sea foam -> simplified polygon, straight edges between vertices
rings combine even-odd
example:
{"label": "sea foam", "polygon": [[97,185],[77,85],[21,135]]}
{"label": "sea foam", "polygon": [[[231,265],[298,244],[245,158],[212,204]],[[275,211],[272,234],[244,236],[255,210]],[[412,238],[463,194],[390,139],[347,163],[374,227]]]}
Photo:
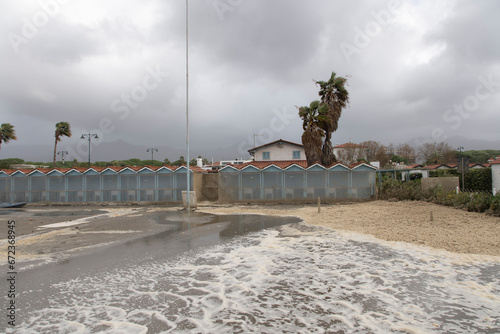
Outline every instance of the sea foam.
{"label": "sea foam", "polygon": [[53,295],[47,307],[31,310],[25,321],[16,327],[16,333],[88,333],[93,332],[120,333],[324,333],[328,332],[359,333],[500,332],[500,283],[497,276],[500,268],[500,263],[492,259],[471,261],[465,256],[436,252],[426,248],[400,243],[385,243],[372,238],[354,234],[344,235],[329,230],[294,224],[248,234],[217,246],[183,254],[174,259],[164,254],[156,254],[146,263],[135,263],[97,275],[90,275],[52,285]]}

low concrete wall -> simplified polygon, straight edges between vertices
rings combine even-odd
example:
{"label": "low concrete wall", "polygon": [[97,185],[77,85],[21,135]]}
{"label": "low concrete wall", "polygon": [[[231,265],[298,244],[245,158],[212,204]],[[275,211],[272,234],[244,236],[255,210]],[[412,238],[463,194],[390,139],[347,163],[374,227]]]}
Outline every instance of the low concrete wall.
{"label": "low concrete wall", "polygon": [[432,188],[439,186],[445,189],[454,190],[455,190],[458,185],[459,187],[459,178],[457,177],[433,177],[429,178],[422,178],[421,181],[422,189],[426,190]]}
{"label": "low concrete wall", "polygon": [[200,173],[196,172],[194,173],[193,174],[193,185],[192,189],[195,191],[198,201],[202,200],[203,179],[203,177],[204,173]]}
{"label": "low concrete wall", "polygon": [[[190,209],[196,209],[197,207],[197,199],[196,192],[194,191],[190,191],[189,193],[190,201],[189,199],[190,205]],[[182,191],[182,200],[184,208],[187,208],[187,191]]]}
{"label": "low concrete wall", "polygon": [[492,187],[494,190],[495,188],[497,192],[500,192],[500,164],[492,164]]}
{"label": "low concrete wall", "polygon": [[200,200],[211,201],[217,201],[219,197],[218,190],[219,189],[218,184],[219,180],[218,179],[218,174],[216,173],[205,173],[204,175],[203,173],[202,187]]}

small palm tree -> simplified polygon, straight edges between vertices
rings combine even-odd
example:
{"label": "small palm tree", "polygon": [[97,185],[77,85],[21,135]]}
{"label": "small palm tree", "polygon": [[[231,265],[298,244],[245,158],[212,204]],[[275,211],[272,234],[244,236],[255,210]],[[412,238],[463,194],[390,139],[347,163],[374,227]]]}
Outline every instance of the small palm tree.
{"label": "small palm tree", "polygon": [[17,138],[15,134],[14,126],[9,123],[2,123],[0,127],[0,150],[1,148],[2,141],[3,143],[7,143],[11,140],[17,140]]}
{"label": "small palm tree", "polygon": [[70,124],[67,122],[60,122],[55,125],[56,128],[55,133],[55,142],[54,151],[53,162],[55,166],[56,158],[57,146],[58,142],[60,142],[62,136],[71,137],[72,133],[71,134]]}

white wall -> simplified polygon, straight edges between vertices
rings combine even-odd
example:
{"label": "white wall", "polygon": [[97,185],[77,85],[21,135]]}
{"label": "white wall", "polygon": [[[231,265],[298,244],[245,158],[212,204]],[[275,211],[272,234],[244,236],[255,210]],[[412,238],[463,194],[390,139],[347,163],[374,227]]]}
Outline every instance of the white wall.
{"label": "white wall", "polygon": [[304,149],[299,147],[284,143],[280,149],[277,144],[272,146],[267,147],[260,149],[255,152],[255,161],[266,161],[269,159],[263,160],[263,152],[270,152],[270,160],[275,160],[279,161],[288,160],[298,160],[293,158],[293,151],[300,151],[300,160],[306,160]]}
{"label": "white wall", "polygon": [[333,152],[337,159],[339,161],[346,164],[350,164],[355,163],[360,159],[365,159],[367,156],[367,148],[363,147],[364,148],[333,148]]}
{"label": "white wall", "polygon": [[421,169],[419,170],[410,170],[409,174],[412,175],[410,174],[415,174],[419,173],[422,174],[422,178],[428,178],[429,176],[429,170]]}
{"label": "white wall", "polygon": [[500,164],[493,164],[491,165],[492,173],[492,188],[496,189],[498,193],[500,190]]}

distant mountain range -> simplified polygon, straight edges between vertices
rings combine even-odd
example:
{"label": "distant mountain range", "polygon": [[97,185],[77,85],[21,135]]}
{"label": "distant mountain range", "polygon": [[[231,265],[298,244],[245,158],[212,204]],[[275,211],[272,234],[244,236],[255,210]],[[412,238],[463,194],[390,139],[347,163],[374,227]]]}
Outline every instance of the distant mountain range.
{"label": "distant mountain range", "polygon": [[[91,161],[101,161],[124,160],[135,158],[148,161],[151,157],[151,153],[147,152],[148,147],[144,145],[135,145],[122,140],[110,142],[104,142],[97,146],[91,148]],[[53,154],[53,146],[49,145],[18,145],[14,140],[6,144],[2,144],[0,152],[0,159],[15,158],[19,158],[26,161],[43,162],[51,162]],[[200,155],[210,161],[229,160],[240,158],[246,159],[250,157],[248,154],[242,155],[238,151],[238,143],[231,146],[219,148],[190,149],[190,158],[196,158]],[[500,141],[491,141],[470,139],[463,137],[456,136],[448,138],[447,142],[451,147],[456,148],[463,146],[465,151],[472,150],[476,150],[493,149],[500,150]],[[166,157],[172,162],[179,159],[182,154],[186,159],[186,149],[173,148],[165,145],[166,146],[157,146],[158,152],[153,153],[155,160],[163,161]],[[87,161],[88,156],[86,153],[78,161]],[[65,149],[65,144],[59,144],[58,151]],[[409,144],[418,142],[417,140],[408,141]]]}
{"label": "distant mountain range", "polygon": [[[492,141],[476,139],[472,139],[461,136],[450,136],[446,141],[452,148],[456,148],[463,147],[465,151],[474,150],[489,150],[487,149],[496,150],[500,150],[500,141]],[[418,139],[414,139],[406,142],[413,146],[423,141]],[[398,144],[397,142],[393,144]]]}
{"label": "distant mountain range", "polygon": [[[100,161],[125,160],[133,158],[137,158],[143,160],[147,160],[151,159],[151,153],[146,150],[152,146],[137,145],[131,144],[122,140],[110,142],[104,142],[97,146],[91,146],[91,162]],[[7,144],[2,144],[0,152],[0,159],[15,158],[19,158],[26,161],[41,162],[51,162],[52,160],[54,147],[49,145],[16,145],[15,141],[12,141]],[[216,161],[239,158],[249,158],[248,154],[243,157],[238,155],[237,151],[237,146],[216,149],[214,148],[206,149],[190,149],[190,159],[196,158],[200,155],[210,161]],[[186,157],[186,150],[173,148],[169,146],[155,146],[159,151],[154,153],[154,160],[163,161],[166,157],[172,162],[178,160],[180,156]],[[76,159],[79,161],[87,161],[88,157],[87,152]],[[65,145],[59,143],[57,151],[65,150]],[[75,157],[66,157],[67,160],[73,160]],[[61,160],[61,156],[57,156],[57,160]]]}

